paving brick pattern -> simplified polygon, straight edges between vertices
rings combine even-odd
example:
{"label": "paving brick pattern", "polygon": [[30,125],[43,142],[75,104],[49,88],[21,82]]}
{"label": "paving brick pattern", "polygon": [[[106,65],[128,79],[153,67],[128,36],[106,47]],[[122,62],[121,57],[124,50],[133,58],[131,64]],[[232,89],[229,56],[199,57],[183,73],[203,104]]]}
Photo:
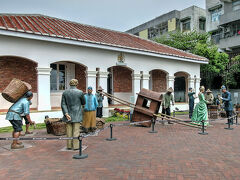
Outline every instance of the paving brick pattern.
{"label": "paving brick pattern", "polygon": [[[199,135],[198,130],[176,124],[170,125],[165,125],[157,124],[155,129],[159,132],[155,134],[148,133],[149,128],[139,127],[134,126],[128,127],[124,126],[114,127],[114,132],[113,136],[117,138],[117,141],[105,141],[105,138],[109,137],[109,129],[102,132],[96,137],[89,137],[84,139],[83,143],[89,146],[83,153],[87,153],[89,157],[87,159],[79,160],[72,159],[72,155],[77,154],[73,152],[59,152],[58,150],[65,146],[65,141],[44,141],[26,142],[33,144],[32,148],[22,150],[13,152],[7,151],[0,148],[0,179],[63,179],[100,179],[104,180],[109,179],[171,179],[175,180],[202,179],[240,179],[240,126],[235,125],[233,131],[225,130],[225,121],[215,121],[207,131],[210,135]],[[41,130],[34,136],[46,136],[45,130]],[[2,141],[0,147],[10,142]]]}

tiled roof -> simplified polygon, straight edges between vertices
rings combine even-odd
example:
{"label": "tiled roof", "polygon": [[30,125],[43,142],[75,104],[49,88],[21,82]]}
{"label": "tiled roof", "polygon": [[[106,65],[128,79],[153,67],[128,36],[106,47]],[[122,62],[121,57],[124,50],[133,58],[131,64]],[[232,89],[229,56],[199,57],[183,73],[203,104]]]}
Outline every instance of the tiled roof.
{"label": "tiled roof", "polygon": [[15,31],[25,33],[29,33],[41,36],[49,36],[53,38],[60,38],[78,41],[100,44],[115,47],[130,49],[134,50],[147,52],[170,56],[178,57],[192,60],[203,61],[209,61],[205,58],[189,53],[164,45],[159,44],[149,40],[146,40],[130,34],[111,30],[91,26],[69,21],[47,16],[41,15],[32,15],[4,14],[0,14],[0,29],[11,31]]}

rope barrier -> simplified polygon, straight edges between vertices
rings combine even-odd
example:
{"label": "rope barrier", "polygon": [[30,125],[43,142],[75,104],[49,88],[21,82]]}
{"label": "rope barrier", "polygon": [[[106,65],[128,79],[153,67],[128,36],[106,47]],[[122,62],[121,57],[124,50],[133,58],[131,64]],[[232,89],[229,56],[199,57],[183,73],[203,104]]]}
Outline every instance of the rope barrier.
{"label": "rope barrier", "polygon": [[[86,154],[82,154],[82,140],[90,136],[94,136],[104,130],[110,128],[110,138],[107,138],[107,140],[112,141],[116,140],[116,138],[113,138],[113,127],[116,126],[124,126],[137,125],[139,124],[151,122],[151,127],[152,127],[151,131],[148,132],[151,133],[156,133],[158,132],[154,130],[155,123],[157,122],[161,122],[163,120],[157,120],[155,117],[159,117],[168,121],[170,121],[187,126],[193,127],[198,129],[202,127],[202,132],[198,133],[201,134],[207,134],[207,133],[203,131],[205,130],[204,121],[202,121],[202,126],[200,127],[196,125],[189,124],[184,122],[180,119],[176,118],[163,114],[159,113],[161,114],[154,114],[154,118],[150,120],[141,121],[137,122],[121,123],[111,124],[103,128],[97,130],[93,133],[86,134],[82,133],[77,137],[18,137],[20,138],[4,137],[6,138],[1,137],[0,140],[34,140],[32,141],[39,140],[79,140],[79,154],[73,155],[73,158],[76,159],[83,159],[88,157],[88,155]],[[237,120],[237,115],[231,116],[233,117],[228,118],[228,120],[236,118]]]}
{"label": "rope barrier", "polygon": [[17,138],[7,137],[5,138],[0,138],[0,140],[69,140],[78,139],[78,137],[30,137],[32,138],[28,137],[21,137]]}

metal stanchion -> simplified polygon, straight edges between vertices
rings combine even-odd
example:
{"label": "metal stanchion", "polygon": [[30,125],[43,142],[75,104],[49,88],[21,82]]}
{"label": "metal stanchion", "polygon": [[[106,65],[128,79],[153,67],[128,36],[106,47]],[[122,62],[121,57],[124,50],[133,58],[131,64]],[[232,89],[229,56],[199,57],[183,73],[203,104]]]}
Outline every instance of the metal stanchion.
{"label": "metal stanchion", "polygon": [[113,124],[110,124],[110,138],[105,139],[108,141],[113,141],[117,139],[112,137],[114,136],[111,134],[113,134],[112,130],[113,128]]}
{"label": "metal stanchion", "polygon": [[156,122],[154,118],[153,117],[151,122],[152,130],[148,132],[151,133],[156,133],[158,132],[154,130],[155,122]]}
{"label": "metal stanchion", "polygon": [[236,113],[236,125],[240,125],[238,123],[238,113]]}
{"label": "metal stanchion", "polygon": [[82,154],[82,139],[83,139],[81,135],[78,137],[79,143],[79,154],[73,155],[73,159],[84,159],[88,157],[88,154]]}
{"label": "metal stanchion", "polygon": [[173,117],[175,117],[175,110],[173,110]]}
{"label": "metal stanchion", "polygon": [[204,121],[205,120],[200,121],[202,122],[202,132],[200,132],[197,134],[206,135],[209,133],[205,132]]}
{"label": "metal stanchion", "polygon": [[230,127],[231,122],[232,118],[233,117],[228,117],[228,127],[223,129],[232,130],[234,129]]}

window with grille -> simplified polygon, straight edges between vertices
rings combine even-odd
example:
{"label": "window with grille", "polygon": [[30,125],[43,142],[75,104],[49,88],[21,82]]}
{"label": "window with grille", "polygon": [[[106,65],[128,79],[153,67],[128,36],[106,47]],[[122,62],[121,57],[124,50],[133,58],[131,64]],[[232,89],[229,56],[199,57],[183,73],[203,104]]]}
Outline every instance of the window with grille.
{"label": "window with grille", "polygon": [[233,10],[240,10],[240,0],[233,0],[232,5]]}
{"label": "window with grille", "polygon": [[210,10],[211,16],[211,21],[214,22],[219,21],[220,15],[222,15],[221,8],[216,8],[218,9],[215,9],[211,11]]}
{"label": "window with grille", "polygon": [[51,64],[50,67],[52,68],[50,78],[50,87],[51,91],[65,90],[65,76],[66,78],[65,65],[63,64]]}
{"label": "window with grille", "polygon": [[205,31],[205,25],[206,21],[203,19],[199,19],[199,29]]}
{"label": "window with grille", "polygon": [[187,31],[191,30],[190,21],[190,19],[183,21],[182,24],[182,29],[184,31],[182,32]]}

